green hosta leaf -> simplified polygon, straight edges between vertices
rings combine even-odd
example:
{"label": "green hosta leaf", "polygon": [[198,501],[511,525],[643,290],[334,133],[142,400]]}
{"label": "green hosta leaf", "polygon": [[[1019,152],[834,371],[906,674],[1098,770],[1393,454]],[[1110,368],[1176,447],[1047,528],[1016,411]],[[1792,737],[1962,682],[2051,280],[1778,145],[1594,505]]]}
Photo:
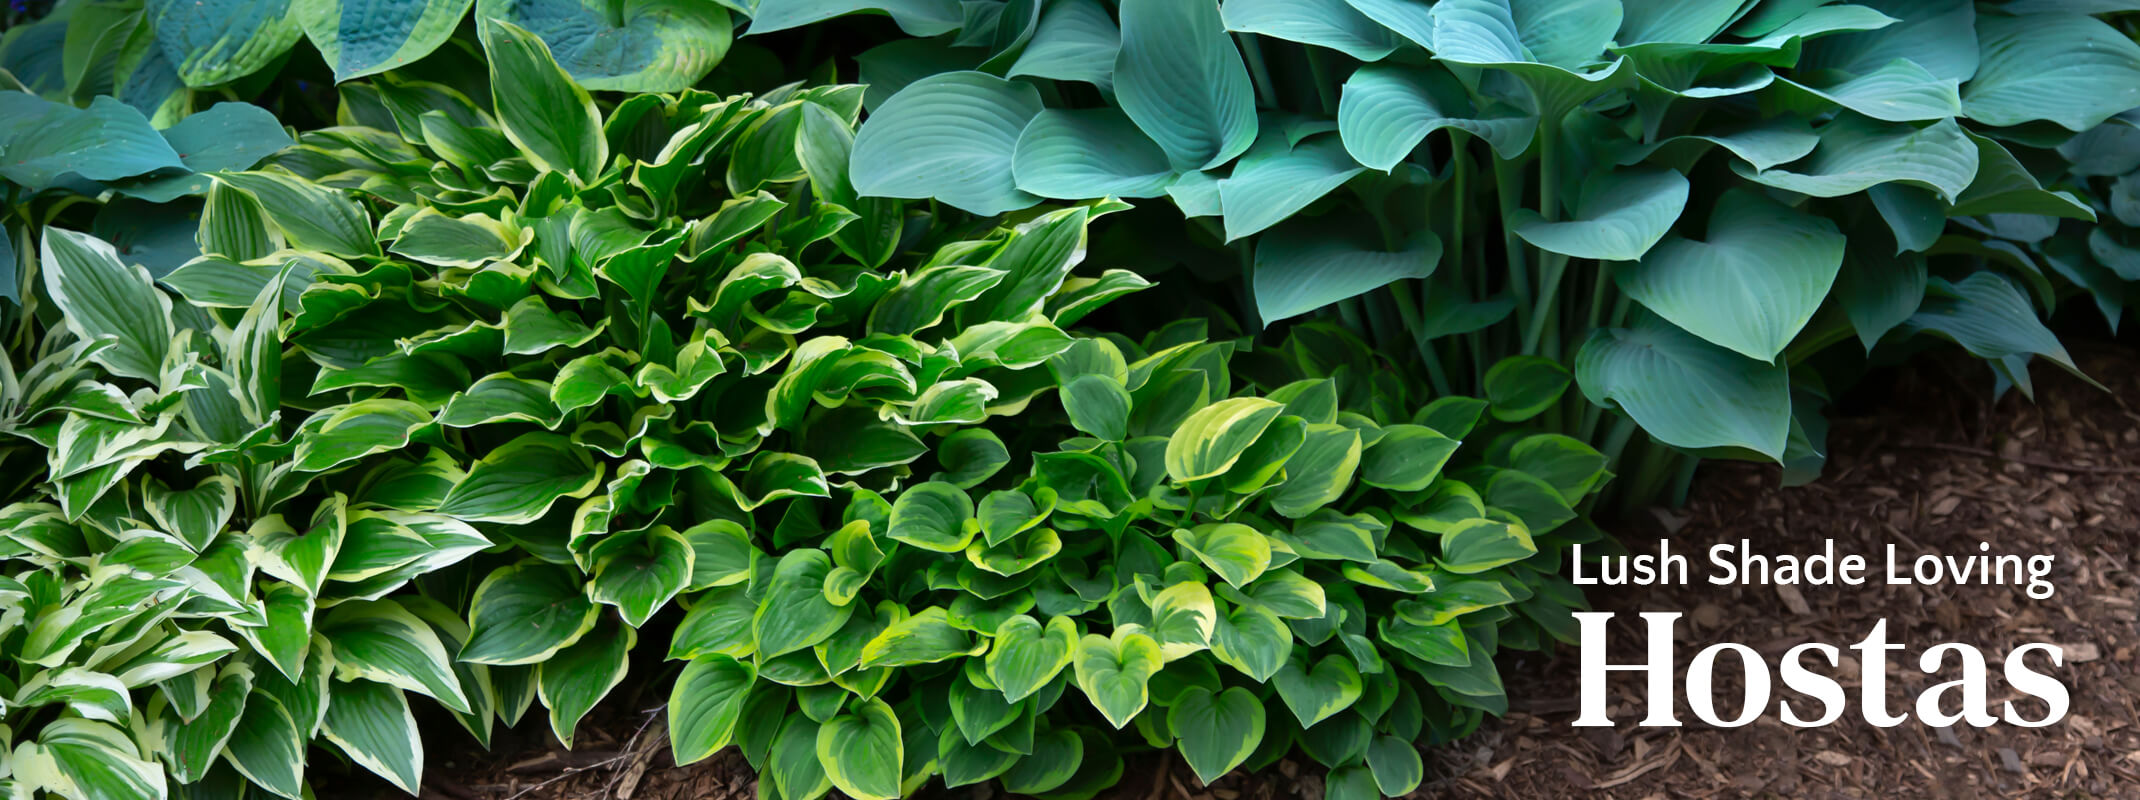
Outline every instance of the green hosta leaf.
{"label": "green hosta leaf", "polygon": [[586,90],[573,82],[552,56],[550,47],[530,31],[498,18],[485,18],[481,30],[490,71],[494,107],[506,135],[535,166],[565,173],[581,184],[590,183],[608,161],[608,143],[601,131],[601,115]]}
{"label": "green hosta leaf", "polygon": [[373,681],[430,696],[449,708],[466,714],[471,705],[451,667],[452,658],[432,627],[394,601],[355,601],[336,605],[317,625],[318,633],[333,651],[336,674],[343,681]]}
{"label": "green hosta leaf", "polygon": [[[1111,107],[1092,109],[1044,109],[1019,134],[1012,163],[1017,189],[1042,197],[1076,199],[1107,197],[1159,197],[1176,177],[1165,152],[1120,111]],[[1071,7],[1085,1],[1049,3],[1051,9]]]}
{"label": "green hosta leaf", "polygon": [[832,718],[816,731],[816,754],[829,779],[843,792],[856,800],[893,800],[901,796],[902,764],[905,756],[900,721],[890,706],[878,699],[871,699],[858,704],[853,712]]}
{"label": "green hosta leaf", "polygon": [[694,659],[685,666],[672,691],[668,707],[669,736],[676,764],[687,765],[699,761],[727,746],[731,740],[756,677],[756,667],[726,655],[709,655]]}
{"label": "green hosta leaf", "polygon": [[1131,396],[1118,378],[1106,375],[1089,374],[1080,376],[1063,385],[1060,397],[1073,425],[1082,431],[1107,441],[1120,441],[1127,437],[1128,423],[1131,407]]}
{"label": "green hosta leaf", "polygon": [[1114,79],[1117,99],[1123,110],[1166,154],[1177,171],[1209,169],[1225,163],[1247,150],[1256,137],[1255,97],[1245,65],[1227,34],[1217,6],[1192,0],[1125,0],[1121,7],[1121,48],[1115,59]]}
{"label": "green hosta leaf", "polygon": [[538,666],[538,693],[549,713],[552,730],[560,742],[570,747],[578,723],[592,707],[624,680],[629,666],[628,656],[638,636],[634,629],[608,621],[597,624],[577,641],[556,652]]}
{"label": "green hosta leaf", "polygon": [[1204,687],[1192,687],[1181,694],[1174,702],[1167,716],[1167,727],[1179,741],[1178,748],[1199,779],[1208,784],[1243,764],[1262,742],[1265,730],[1265,712],[1262,704],[1249,690],[1239,687],[1230,688],[1216,694]]}
{"label": "green hosta leaf", "polygon": [[1287,540],[1291,548],[1303,558],[1323,560],[1345,560],[1372,564],[1377,558],[1376,534],[1387,526],[1369,515],[1345,516],[1327,508],[1306,516],[1296,524]]}
{"label": "green hosta leaf", "polygon": [[1221,661],[1259,682],[1268,682],[1286,662],[1293,648],[1292,634],[1282,619],[1267,609],[1254,605],[1238,605],[1220,617],[1213,629],[1212,652]]}
{"label": "green hosta leaf", "polygon": [[676,0],[631,0],[620,5],[587,3],[576,0],[478,0],[479,18],[508,20],[543,39],[559,65],[578,84],[591,90],[629,92],[679,92],[693,87],[724,58],[732,41],[733,25],[729,14],[719,7]]}
{"label": "green hosta leaf", "polygon": [[1350,486],[1363,454],[1359,431],[1336,424],[1316,424],[1310,426],[1302,446],[1287,460],[1284,470],[1288,477],[1272,497],[1272,509],[1289,518],[1304,517],[1340,497]]}
{"label": "green hosta leaf", "polygon": [[472,0],[312,0],[295,4],[295,11],[308,37],[335,73],[336,82],[344,82],[406,66],[429,54],[449,38],[470,7]]}
{"label": "green hosta leaf", "polygon": [[1221,474],[1232,468],[1234,464],[1283,410],[1284,405],[1261,398],[1244,397],[1223,400],[1205,407],[1192,414],[1177,427],[1168,443],[1165,455],[1167,470],[1171,478],[1179,483],[1200,480]]}
{"label": "green hosta leaf", "polygon": [[1441,535],[1442,555],[1435,562],[1447,571],[1460,574],[1473,574],[1525,559],[1537,553],[1537,549],[1530,536],[1522,527],[1497,520],[1477,519],[1460,523]]}
{"label": "green hosta leaf", "polygon": [[1234,167],[1229,177],[1217,181],[1227,241],[1257,233],[1279,223],[1365,170],[1346,152],[1338,136],[1319,135],[1289,147],[1286,137],[1268,130]]}
{"label": "green hosta leaf", "polygon": [[1790,423],[1789,381],[1785,367],[1754,360],[1709,343],[1658,319],[1643,317],[1631,328],[1593,331],[1576,356],[1576,376],[1586,396],[1594,403],[1618,406],[1658,440],[1684,449],[1742,447],[1778,459],[1784,451]]}
{"label": "green hosta leaf", "polygon": [[1976,22],[1982,56],[1973,79],[1963,85],[1962,100],[1969,117],[1990,125],[2008,126],[2046,119],[2074,131],[2083,131],[2100,124],[2110,116],[2140,104],[2140,45],[2105,22],[2077,14],[2033,14],[2022,16],[1984,15]]}
{"label": "green hosta leaf", "polygon": [[423,751],[416,722],[405,695],[397,688],[367,681],[336,684],[321,732],[359,764],[413,795],[417,790],[423,773]]}
{"label": "green hosta leaf", "polygon": [[947,789],[980,783],[1002,775],[1022,760],[1021,754],[1001,749],[988,744],[970,744],[956,728],[947,727],[938,738],[937,757]]}
{"label": "green hosta leaf", "polygon": [[1291,659],[1271,679],[1279,695],[1305,729],[1350,707],[1360,699],[1363,688],[1360,676],[1351,661],[1343,656],[1329,655],[1310,666],[1304,656]]}
{"label": "green hosta leaf", "polygon": [[1417,789],[1424,776],[1423,764],[1419,751],[1412,742],[1396,736],[1382,735],[1377,737],[1367,746],[1366,761],[1380,795],[1391,797],[1407,795]]}
{"label": "green hosta leaf", "polygon": [[1845,243],[1831,221],[1791,210],[1758,195],[1733,190],[1716,202],[1704,242],[1672,236],[1657,246],[1640,262],[1614,271],[1617,285],[1635,300],[1691,334],[1760,361],[1773,360],[1817,311],[1840,267]]}
{"label": "green hosta leaf", "polygon": [[1089,633],[1080,640],[1074,662],[1075,682],[1096,708],[1119,730],[1148,705],[1148,681],[1164,664],[1159,645],[1150,636],[1133,628],[1117,628],[1111,638]]}
{"label": "green hosta leaf", "polygon": [[1460,443],[1424,426],[1412,425],[1394,425],[1383,429],[1383,434],[1372,447],[1367,448],[1362,458],[1360,477],[1362,483],[1401,492],[1418,492],[1431,484]]}
{"label": "green hosta leaf", "polygon": [[119,375],[154,382],[159,375],[174,334],[169,297],[156,290],[147,271],[140,266],[123,264],[113,246],[92,236],[54,227],[44,230],[41,259],[45,289],[64,316],[65,324],[86,340],[112,336],[117,343],[96,352],[90,359]]}
{"label": "green hosta leaf", "polygon": [[161,769],[153,762],[141,759],[139,748],[124,731],[109,724],[88,719],[66,718],[46,723],[35,735],[35,741],[25,741],[16,747],[12,762],[13,775],[27,793],[42,788],[59,796],[84,800],[134,800],[167,797],[167,785]]}
{"label": "green hosta leaf", "polygon": [[691,583],[694,572],[696,551],[689,539],[665,526],[658,525],[637,536],[637,541],[621,546],[612,546],[610,541],[597,544],[598,551],[603,553],[595,564],[592,594],[596,601],[617,607],[626,623],[636,629]]}
{"label": "green hosta leaf", "polygon": [[1555,488],[1569,504],[1578,502],[1598,485],[1599,481],[1611,475],[1606,468],[1610,460],[1588,444],[1568,436],[1548,433],[1529,436],[1517,441],[1507,454],[1508,465],[1518,472],[1534,477]]}
{"label": "green hosta leaf", "polygon": [[1399,42],[1389,29],[1363,15],[1341,0],[1309,0],[1305,2],[1289,2],[1285,0],[1235,0],[1220,7],[1227,30],[1252,33],[1335,49],[1362,61],[1377,61],[1395,51]]}
{"label": "green hosta leaf", "polygon": [[215,180],[240,189],[253,197],[293,247],[349,258],[380,255],[369,216],[363,208],[341,191],[284,173],[261,171],[216,174]]}
{"label": "green hosta leaf", "polygon": [[1381,795],[1369,769],[1356,764],[1333,769],[1325,780],[1325,800],[1373,800]]}
{"label": "green hosta leaf", "polygon": [[749,33],[766,33],[798,27],[857,12],[889,15],[909,36],[930,37],[958,30],[963,23],[963,16],[958,3],[953,0],[758,0]]}
{"label": "green hosta leaf", "polygon": [[986,643],[976,643],[971,635],[951,624],[943,608],[931,607],[891,624],[862,647],[860,668],[893,667],[935,663],[958,657],[979,654]]}
{"label": "green hosta leaf", "polygon": [[1616,261],[1638,260],[1665,235],[1685,207],[1689,188],[1686,178],[1676,171],[1648,167],[1597,173],[1585,181],[1573,209],[1573,220],[1549,222],[1535,212],[1519,208],[1511,229],[1528,243],[1543,250],[1581,258]]}
{"label": "green hosta leaf", "polygon": [[1008,701],[1014,703],[1033,695],[1052,681],[1061,670],[1070,665],[1079,643],[1075,622],[1068,616],[1052,617],[1044,627],[1030,616],[1019,614],[1009,618],[996,629],[993,644],[986,657],[986,668],[989,679],[1001,690]]}
{"label": "green hosta leaf", "polygon": [[972,500],[964,491],[951,484],[933,481],[914,486],[902,492],[892,506],[886,534],[889,538],[926,550],[948,553],[961,552],[972,542],[981,527],[975,518]]}
{"label": "green hosta leaf", "polygon": [[1209,523],[1190,529],[1176,529],[1171,537],[1237,589],[1259,578],[1271,563],[1270,539],[1247,525],[1235,523]]}
{"label": "green hosta leaf", "polygon": [[1817,197],[1835,197],[1861,192],[1875,185],[1897,182],[1932,189],[1943,201],[1952,202],[1968,187],[1977,171],[1977,149],[1954,119],[1945,119],[1920,129],[1906,124],[1879,123],[1866,117],[1845,114],[1820,129],[1820,144],[1805,160],[1756,172],[1736,163],[1733,168],[1751,181]]}
{"label": "green hosta leaf", "polygon": [[1043,108],[1037,92],[1031,85],[977,72],[949,72],[911,82],[877,109],[857,132],[852,159],[854,189],[864,196],[937,199],[975,214],[992,215],[1033,205],[1039,199],[1017,188],[1013,163],[1020,132]]}
{"label": "green hosta leaf", "polygon": [[907,277],[884,296],[872,311],[869,322],[871,333],[909,335],[938,324],[951,307],[973,300],[1002,281],[1006,274],[1005,270],[953,265],[940,265],[925,268]]}
{"label": "green hosta leaf", "polygon": [[669,655],[673,659],[695,659],[713,654],[721,654],[740,659],[749,657],[757,648],[751,623],[759,604],[750,598],[744,586],[728,586],[718,588],[700,595],[678,627],[674,635]]}
{"label": "green hosta leaf", "polygon": [[844,624],[854,609],[852,604],[836,605],[826,596],[826,581],[833,569],[832,559],[823,550],[799,549],[783,554],[774,570],[753,621],[753,628],[761,658],[768,659],[810,647],[830,637]]}
{"label": "green hosta leaf", "polygon": [[532,559],[492,572],[477,589],[470,604],[471,637],[458,656],[461,661],[481,664],[510,665],[539,663],[582,638],[595,624],[599,611],[573,568]]}
{"label": "green hosta leaf", "polygon": [[1484,386],[1493,416],[1501,421],[1518,422],[1537,416],[1558,400],[1570,383],[1569,372],[1557,362],[1537,356],[1516,356],[1502,359],[1487,371]]}
{"label": "green hosta leaf", "polygon": [[442,502],[437,512],[469,522],[527,523],[539,519],[559,498],[587,498],[600,484],[604,466],[595,462],[587,451],[563,436],[545,433],[524,434],[497,448],[477,462]]}

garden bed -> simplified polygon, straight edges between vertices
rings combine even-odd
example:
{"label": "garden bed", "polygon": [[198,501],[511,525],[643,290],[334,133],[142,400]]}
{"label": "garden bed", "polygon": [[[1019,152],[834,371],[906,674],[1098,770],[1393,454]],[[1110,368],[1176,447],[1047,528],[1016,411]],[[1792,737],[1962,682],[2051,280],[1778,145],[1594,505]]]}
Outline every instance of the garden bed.
{"label": "garden bed", "polygon": [[[1908,666],[1932,642],[1972,643],[1994,659],[2023,642],[2046,641],[2066,646],[2067,664],[2054,672],[2073,693],[2066,720],[2046,728],[1875,728],[1851,709],[1836,726],[1808,730],[1786,727],[1770,714],[1742,729],[1711,729],[1683,712],[1682,729],[1573,728],[1577,675],[1570,648],[1551,661],[1515,662],[1508,669],[1515,709],[1468,740],[1430,753],[1428,783],[1414,796],[1605,797],[2121,797],[2140,787],[2140,675],[2133,666],[2140,642],[2135,603],[2140,587],[2129,554],[2140,547],[2140,414],[2123,398],[2140,396],[2140,358],[2125,350],[2082,350],[2081,366],[2111,389],[2099,392],[2060,372],[2039,370],[2039,405],[2015,395],[1989,406],[1934,367],[1907,373],[1893,385],[1886,413],[1837,420],[1826,478],[1808,488],[1778,489],[1773,468],[1716,461],[1705,469],[1686,508],[1628,526],[1630,543],[1671,534],[1676,552],[1699,553],[1713,543],[1750,537],[1763,552],[1812,552],[1828,537],[1846,552],[1880,552],[1890,540],[1907,552],[1970,553],[1981,540],[2002,551],[2055,554],[2057,595],[2045,602],[2028,600],[2016,587],[1884,586],[1779,591],[1766,587],[1668,587],[1591,590],[1597,609],[1622,612],[1613,662],[1632,662],[1637,641],[1626,621],[1637,611],[1682,611],[1682,653],[1719,641],[1745,642],[1772,658],[1802,641],[1853,642],[1884,617],[1891,639],[1911,646],[1891,660],[1890,706],[1909,700],[1931,680]],[[425,797],[470,800],[615,798],[724,800],[756,797],[750,771],[733,749],[690,768],[673,769],[659,723],[631,708],[659,706],[660,686],[641,686],[639,698],[621,696],[582,730],[578,752],[558,751],[534,722],[505,737],[495,753],[439,747]],[[1132,761],[1127,776],[1108,797],[1195,800],[1321,797],[1320,769],[1290,760],[1263,774],[1231,776],[1204,788],[1169,754]],[[1639,715],[1636,677],[1612,681],[1614,717],[1625,722]],[[1739,672],[1718,670],[1719,708],[1735,710]],[[977,786],[950,796],[984,798],[1001,792]],[[2009,699],[1995,683],[1993,705]],[[1976,380],[1970,363],[1955,370]]]}

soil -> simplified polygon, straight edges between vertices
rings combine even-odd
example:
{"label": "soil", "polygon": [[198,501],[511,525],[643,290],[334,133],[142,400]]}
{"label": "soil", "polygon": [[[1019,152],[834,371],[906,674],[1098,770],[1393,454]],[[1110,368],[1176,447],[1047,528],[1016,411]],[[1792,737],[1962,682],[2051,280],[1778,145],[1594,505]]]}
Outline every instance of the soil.
{"label": "soil", "polygon": [[[1639,676],[1619,672],[1607,688],[1614,727],[1575,727],[1576,648],[1502,665],[1515,708],[1468,739],[1427,753],[1428,781],[1413,797],[1767,798],[2140,798],[2140,571],[2140,415],[2126,398],[2140,398],[2140,355],[2122,349],[2079,350],[2080,366],[2109,392],[2039,364],[2036,404],[2014,394],[1991,404],[1982,366],[1940,365],[1904,372],[1887,391],[1886,412],[1835,420],[1826,475],[1810,487],[1780,488],[1775,467],[1717,462],[1704,468],[1685,507],[1619,526],[1620,539],[1633,551],[1653,550],[1661,537],[1692,562],[1692,586],[1590,588],[1596,610],[1619,612],[1610,625],[1612,664],[1638,663],[1643,637],[1637,611],[1682,611],[1675,640],[1682,674],[1695,651],[1717,642],[1744,642],[1771,664],[1800,642],[1852,645],[1885,619],[1888,640],[1907,647],[1888,656],[1887,708],[1913,713],[1919,691],[1958,676],[1954,656],[1936,677],[1916,669],[1923,650],[1947,641],[1974,645],[1989,661],[1991,712],[2010,699],[2025,718],[2041,718],[2046,709],[2001,679],[2006,654],[2024,642],[2062,645],[2065,664],[2053,668],[2040,653],[2026,662],[2068,687],[2072,706],[2063,721],[2047,727],[1873,726],[1862,718],[1856,650],[1835,670],[1809,656],[1806,664],[1844,685],[1850,704],[1836,725],[1804,729],[1786,726],[1771,709],[1745,728],[1708,727],[1680,704],[1681,728],[1635,727],[1647,707]],[[657,713],[658,690],[604,710],[582,727],[578,750],[567,753],[540,732],[539,711],[486,754],[470,747],[433,761],[424,797],[460,800],[737,800],[756,796],[750,771],[732,751],[681,769],[671,766]],[[1123,800],[1321,800],[1321,769],[1304,761],[1202,787],[1172,756],[1133,761],[1120,786],[1103,796]],[[1865,586],[1708,586],[1708,547],[1745,538],[1759,554],[1811,554],[1833,538],[1838,553],[1863,553],[1871,564]],[[1992,554],[2053,554],[2052,598],[2031,600],[2019,586],[1884,585],[1884,557],[1889,543],[1903,556],[1977,554],[1983,542]],[[1718,714],[1737,716],[1745,672],[1728,654],[1715,670]],[[1820,705],[1779,687],[1809,717]],[[948,796],[989,800],[995,790],[976,787]]]}

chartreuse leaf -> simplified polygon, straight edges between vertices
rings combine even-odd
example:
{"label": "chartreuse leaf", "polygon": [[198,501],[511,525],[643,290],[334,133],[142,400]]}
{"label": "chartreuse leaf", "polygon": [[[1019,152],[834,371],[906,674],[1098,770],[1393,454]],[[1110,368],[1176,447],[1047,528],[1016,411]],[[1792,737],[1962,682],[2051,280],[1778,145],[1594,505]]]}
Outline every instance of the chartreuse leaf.
{"label": "chartreuse leaf", "polygon": [[864,196],[937,199],[978,215],[992,215],[1029,206],[1040,199],[1017,188],[1013,159],[1022,130],[1043,108],[1037,91],[1028,83],[1011,81],[981,72],[948,72],[924,78],[907,85],[878,108],[857,132],[852,156],[854,189]]}
{"label": "chartreuse leaf", "polygon": [[1052,617],[1045,626],[1029,616],[1019,613],[1007,619],[996,629],[993,644],[986,657],[986,671],[989,678],[1003,693],[1007,701],[1014,703],[1033,695],[1052,681],[1070,663],[1080,644],[1074,620],[1066,616]]}
{"label": "chartreuse leaf", "polygon": [[1177,427],[1167,444],[1165,459],[1168,474],[1175,482],[1188,482],[1216,476],[1228,470],[1283,410],[1283,405],[1263,398],[1239,397],[1217,402],[1196,411]]}
{"label": "chartreuse leaf", "polygon": [[35,733],[35,741],[26,740],[16,747],[10,767],[19,788],[32,793],[42,789],[59,796],[87,800],[130,800],[167,797],[167,784],[159,766],[140,757],[140,749],[123,730],[105,722],[79,718],[62,718],[47,723]]}
{"label": "chartreuse leaf", "polygon": [[572,0],[477,0],[478,17],[503,19],[522,27],[543,40],[561,68],[578,84],[591,90],[629,92],[681,92],[694,86],[724,58],[732,41],[733,23],[730,14],[718,7],[667,0],[634,0],[615,7]]}
{"label": "chartreuse leaf", "polygon": [[482,40],[489,65],[494,107],[507,138],[536,166],[565,173],[578,183],[590,183],[608,162],[608,143],[601,130],[601,116],[586,90],[573,82],[553,57],[549,46],[532,32],[502,19],[486,16],[481,22]]}
{"label": "chartreuse leaf", "polygon": [[1672,236],[1656,246],[1639,262],[1613,271],[1618,286],[1633,299],[1690,334],[1759,361],[1772,361],[1817,312],[1841,265],[1845,239],[1830,220],[1795,211],[1757,194],[1734,190],[1719,199],[1711,215],[1706,242]]}
{"label": "chartreuse leaf", "polygon": [[1265,712],[1262,704],[1247,688],[1235,687],[1214,694],[1210,689],[1198,685],[1185,691],[1175,699],[1167,717],[1168,728],[1178,741],[1178,748],[1199,779],[1207,785],[1244,763],[1262,741],[1265,730]]}
{"label": "chartreuse leaf", "polygon": [[858,704],[852,712],[832,718],[816,731],[816,755],[831,782],[843,792],[856,800],[894,800],[901,796],[902,763],[905,757],[900,721],[889,705],[879,699],[872,698]]}
{"label": "chartreuse leaf", "polygon": [[1148,633],[1160,644],[1162,655],[1170,662],[1208,648],[1218,614],[1210,590],[1201,583],[1185,581],[1167,587],[1151,596],[1150,602],[1151,622]]}
{"label": "chartreuse leaf", "polygon": [[336,605],[317,625],[318,633],[331,649],[337,676],[345,682],[359,680],[377,682],[430,696],[453,710],[467,713],[471,703],[451,669],[452,659],[434,630],[396,601],[351,601]]}
{"label": "chartreuse leaf", "polygon": [[90,235],[53,227],[44,231],[41,260],[45,289],[64,316],[65,324],[86,340],[112,336],[117,343],[97,351],[90,359],[119,375],[156,382],[174,336],[171,299],[157,290],[145,268],[121,263],[113,246]]}
{"label": "chartreuse leaf", "polygon": [[413,795],[417,790],[423,773],[423,751],[416,722],[403,691],[392,686],[363,680],[337,684],[333,689],[333,701],[328,705],[322,735],[342,749],[354,761]]}
{"label": "chartreuse leaf", "polygon": [[470,638],[458,656],[461,661],[481,664],[512,665],[539,663],[579,640],[594,627],[599,611],[573,568],[531,559],[492,572],[478,587],[470,603]]}
{"label": "chartreuse leaf", "polygon": [[891,539],[930,551],[952,553],[964,550],[980,530],[980,522],[975,518],[972,500],[965,492],[952,484],[934,481],[914,486],[902,492],[892,506],[886,535]]}
{"label": "chartreuse leaf", "polygon": [[439,513],[470,522],[528,523],[542,516],[559,498],[587,498],[600,484],[604,468],[593,460],[587,449],[575,445],[567,437],[545,433],[524,434],[492,451],[471,467],[466,477],[456,484],[438,508]]}
{"label": "chartreuse leaf", "polygon": [[1157,642],[1136,626],[1119,627],[1108,637],[1087,633],[1080,641],[1074,663],[1075,682],[1096,708],[1119,730],[1145,708],[1149,700],[1148,680],[1163,667],[1164,660]]}
{"label": "chartreuse leaf", "polygon": [[1271,679],[1279,695],[1305,729],[1350,707],[1359,700],[1363,688],[1360,676],[1350,659],[1337,655],[1328,655],[1310,666],[1305,656],[1298,656],[1288,661]]}
{"label": "chartreuse leaf", "polygon": [[1270,565],[1272,556],[1269,538],[1251,527],[1237,523],[1208,523],[1192,529],[1175,529],[1172,539],[1237,589],[1256,580]]}
{"label": "chartreuse leaf", "polygon": [[836,605],[826,595],[826,581],[833,569],[832,559],[823,550],[797,549],[783,555],[774,569],[752,623],[760,658],[769,659],[810,647],[830,637],[844,624],[854,609],[852,604]]}
{"label": "chartreuse leaf", "polygon": [[971,634],[951,624],[945,609],[933,606],[892,623],[863,646],[859,665],[861,669],[907,666],[940,662],[959,657],[979,654],[987,644],[976,642]]}
{"label": "chartreuse leaf", "polygon": [[695,763],[726,747],[731,741],[756,677],[756,666],[727,655],[714,654],[691,659],[677,679],[668,706],[669,735],[675,762],[680,765]]}
{"label": "chartreuse leaf", "polygon": [[1248,150],[1257,133],[1254,90],[1240,54],[1228,36],[1217,5],[1186,0],[1125,0],[1119,11],[1121,43],[1114,65],[1115,93],[1122,110],[1164,151],[1176,171],[1204,170],[1219,166]]}
{"label": "chartreuse leaf", "polygon": [[1660,319],[1644,315],[1630,328],[1594,330],[1574,359],[1578,382],[1591,402],[1620,408],[1658,440],[1681,448],[1742,448],[1780,459],[1786,445],[1790,423],[1789,379],[1785,367],[1751,359],[1696,337]]}
{"label": "chartreuse leaf", "polygon": [[1442,555],[1435,562],[1446,571],[1461,574],[1473,574],[1522,560],[1536,554],[1537,549],[1528,532],[1521,526],[1494,519],[1475,519],[1460,523],[1441,535]]}

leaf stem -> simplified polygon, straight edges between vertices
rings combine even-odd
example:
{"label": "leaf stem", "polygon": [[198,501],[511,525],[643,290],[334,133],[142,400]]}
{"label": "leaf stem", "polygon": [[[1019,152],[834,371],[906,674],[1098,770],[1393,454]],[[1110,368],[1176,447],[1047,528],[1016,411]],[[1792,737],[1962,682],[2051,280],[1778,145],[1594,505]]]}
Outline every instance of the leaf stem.
{"label": "leaf stem", "polygon": [[1273,83],[1259,43],[1254,36],[1247,34],[1236,34],[1236,38],[1241,47],[1254,85],[1262,107],[1276,109],[1280,107]]}

